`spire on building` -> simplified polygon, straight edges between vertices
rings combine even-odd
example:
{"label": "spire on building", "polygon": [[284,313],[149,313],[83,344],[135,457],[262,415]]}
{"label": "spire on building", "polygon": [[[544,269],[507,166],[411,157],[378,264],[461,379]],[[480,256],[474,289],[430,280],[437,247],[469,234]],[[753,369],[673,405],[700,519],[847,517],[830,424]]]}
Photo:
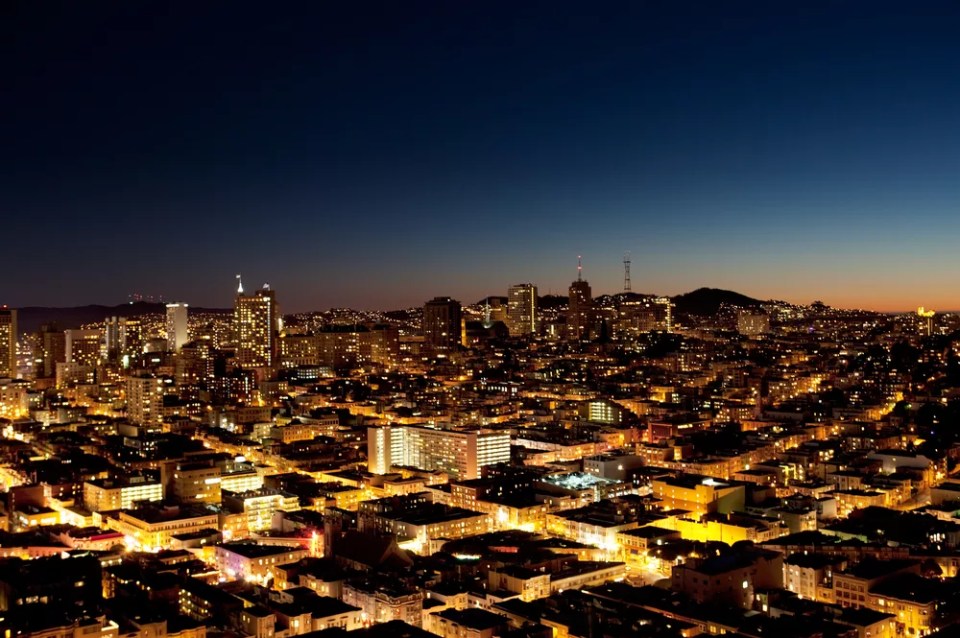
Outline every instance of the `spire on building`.
{"label": "spire on building", "polygon": [[578,255],[578,265],[577,270],[578,272],[577,281],[582,281],[582,256]]}
{"label": "spire on building", "polygon": [[242,284],[241,274],[237,274],[236,277],[238,284],[237,294],[241,296],[244,292]]}

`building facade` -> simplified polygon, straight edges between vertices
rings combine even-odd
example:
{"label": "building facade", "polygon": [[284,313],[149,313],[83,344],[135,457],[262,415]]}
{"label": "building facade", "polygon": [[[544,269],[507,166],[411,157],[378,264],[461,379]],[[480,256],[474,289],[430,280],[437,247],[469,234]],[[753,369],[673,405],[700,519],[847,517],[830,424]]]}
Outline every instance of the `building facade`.
{"label": "building facade", "polygon": [[462,310],[460,302],[448,297],[437,297],[425,304],[423,311],[423,323],[422,327],[425,343],[435,351],[440,352],[454,351],[462,342]]}
{"label": "building facade", "polygon": [[519,336],[538,333],[538,325],[537,308],[538,294],[537,287],[530,283],[511,285],[508,290],[508,301],[507,324],[511,336]]}

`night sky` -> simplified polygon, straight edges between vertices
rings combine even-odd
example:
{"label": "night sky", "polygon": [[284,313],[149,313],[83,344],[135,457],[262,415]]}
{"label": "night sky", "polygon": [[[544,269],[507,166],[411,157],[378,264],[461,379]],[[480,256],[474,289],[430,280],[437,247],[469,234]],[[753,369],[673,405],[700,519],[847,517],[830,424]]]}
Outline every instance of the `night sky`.
{"label": "night sky", "polygon": [[543,293],[566,293],[580,253],[595,294],[622,289],[624,252],[631,252],[634,291],[673,295],[703,286],[733,289],[755,297],[887,310],[960,307],[960,2],[791,2],[383,2],[21,2],[0,9],[3,250],[0,302],[15,306],[122,303],[134,292],[210,306],[230,306],[237,271],[250,289],[270,281],[284,310],[407,307],[442,293],[471,303],[517,282],[534,281]]}

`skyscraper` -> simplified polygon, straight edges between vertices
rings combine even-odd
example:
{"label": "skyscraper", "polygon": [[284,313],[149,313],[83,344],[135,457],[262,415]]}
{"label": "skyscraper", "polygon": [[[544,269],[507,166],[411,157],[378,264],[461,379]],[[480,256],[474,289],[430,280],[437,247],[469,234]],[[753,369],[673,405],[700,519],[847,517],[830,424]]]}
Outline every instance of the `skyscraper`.
{"label": "skyscraper", "polygon": [[141,318],[126,318],[121,321],[119,329],[119,344],[121,360],[127,368],[132,365],[139,365],[139,360],[144,352],[144,327]]}
{"label": "skyscraper", "polygon": [[578,279],[572,283],[569,289],[569,296],[567,318],[568,339],[575,341],[581,341],[589,338],[592,319],[592,294],[589,282],[582,280],[582,263],[578,260]]}
{"label": "skyscraper", "polygon": [[179,352],[182,347],[188,340],[188,304],[184,303],[171,303],[167,304],[166,331],[168,351],[173,352]]}
{"label": "skyscraper", "polygon": [[442,352],[455,350],[462,340],[462,310],[460,302],[448,297],[437,297],[425,304],[423,312],[423,332],[426,344],[432,347],[435,351]]}
{"label": "skyscraper", "polygon": [[275,293],[267,284],[253,295],[244,294],[241,282],[238,288],[237,295],[235,299],[234,326],[236,341],[236,361],[242,367],[248,368],[271,367],[277,362],[279,327],[279,317]]}
{"label": "skyscraper", "polygon": [[6,377],[15,378],[17,370],[17,310],[4,307],[0,309],[0,377]]}
{"label": "skyscraper", "polygon": [[537,334],[538,330],[537,315],[537,287],[529,283],[512,285],[508,290],[508,318],[507,325],[511,336],[517,336],[531,334]]}

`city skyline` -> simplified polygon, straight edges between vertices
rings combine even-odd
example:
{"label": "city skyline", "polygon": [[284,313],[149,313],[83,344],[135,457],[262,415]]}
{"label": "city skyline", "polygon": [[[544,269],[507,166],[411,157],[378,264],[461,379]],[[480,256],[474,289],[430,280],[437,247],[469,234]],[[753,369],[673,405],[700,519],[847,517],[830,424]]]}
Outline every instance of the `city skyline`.
{"label": "city skyline", "polygon": [[[709,290],[740,295],[750,298],[762,303],[784,303],[801,307],[819,303],[841,310],[860,310],[892,315],[905,313],[912,314],[923,310],[937,314],[958,312],[957,308],[945,307],[932,308],[928,306],[900,307],[896,305],[886,308],[830,303],[829,298],[822,295],[807,299],[757,295],[736,287],[724,287],[704,285],[669,293],[655,290],[637,289],[635,285],[629,290],[624,290],[622,278],[618,289],[596,290],[594,297],[614,296],[626,293],[640,296],[669,298],[671,299],[703,290]],[[283,315],[318,313],[339,309],[349,309],[367,312],[385,312],[417,309],[430,300],[404,297],[409,302],[390,305],[380,302],[380,297],[371,303],[351,305],[336,302],[322,306],[291,307],[286,301],[286,294],[293,291],[280,289],[285,301],[281,309]],[[117,307],[138,302],[169,306],[174,305],[168,300],[179,297],[176,293],[169,295],[137,292],[129,294],[123,299],[99,301],[89,300],[69,305],[39,304],[14,306],[8,303],[0,307],[7,308],[39,309],[46,308],[53,310],[90,306]],[[528,284],[511,283],[502,290],[491,290],[473,297],[455,294],[439,295],[453,299],[467,306],[482,306],[485,299],[494,298],[508,299],[513,288],[519,285],[532,285],[540,290],[537,298],[552,297],[565,299],[569,296],[568,289],[575,279],[565,285],[545,289],[532,282]],[[231,311],[236,293],[235,287],[229,300],[195,301],[183,305],[193,305],[201,309]],[[593,286],[589,278],[583,276],[583,281]],[[265,282],[264,286],[277,290],[273,285]]]}
{"label": "city skyline", "polygon": [[601,12],[579,5],[506,4],[349,7],[312,6],[277,14],[240,1],[227,10],[172,5],[162,14],[145,7],[45,10],[24,6],[9,20],[11,48],[2,189],[10,237],[30,238],[39,219],[49,228],[42,260],[29,240],[12,241],[9,258],[31,266],[0,289],[0,302],[14,306],[116,303],[135,291],[221,307],[230,301],[225,281],[238,268],[285,291],[288,309],[406,307],[443,293],[471,300],[528,280],[545,293],[566,291],[575,255],[584,254],[586,275],[597,292],[620,290],[622,253],[633,254],[633,290],[673,295],[704,286],[735,290],[754,297],[887,311],[960,307],[953,290],[960,195],[952,168],[960,154],[960,129],[954,119],[960,88],[947,80],[960,53],[960,8],[948,3],[894,4],[701,6],[609,4]]}
{"label": "city skyline", "polygon": [[276,3],[231,0],[107,3],[13,2],[0,23],[4,85],[0,195],[7,271],[0,282],[0,638],[957,638],[960,619],[960,253],[960,82],[960,2],[846,2],[560,1]]}

